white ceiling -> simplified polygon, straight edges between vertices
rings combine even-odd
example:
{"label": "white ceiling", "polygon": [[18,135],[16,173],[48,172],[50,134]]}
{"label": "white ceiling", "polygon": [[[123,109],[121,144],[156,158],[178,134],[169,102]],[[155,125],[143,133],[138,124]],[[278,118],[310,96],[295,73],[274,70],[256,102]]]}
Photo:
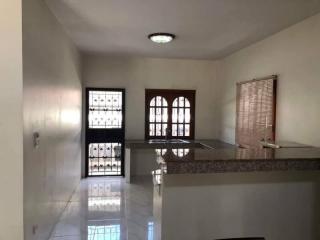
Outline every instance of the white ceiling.
{"label": "white ceiling", "polygon": [[[320,0],[47,0],[47,4],[63,25],[75,43],[82,51],[103,54],[127,56],[137,56],[202,59],[215,59],[222,57],[275,33],[308,17],[320,12]],[[169,32],[177,35],[176,40],[166,45],[158,45],[147,39],[147,35],[154,32]]]}

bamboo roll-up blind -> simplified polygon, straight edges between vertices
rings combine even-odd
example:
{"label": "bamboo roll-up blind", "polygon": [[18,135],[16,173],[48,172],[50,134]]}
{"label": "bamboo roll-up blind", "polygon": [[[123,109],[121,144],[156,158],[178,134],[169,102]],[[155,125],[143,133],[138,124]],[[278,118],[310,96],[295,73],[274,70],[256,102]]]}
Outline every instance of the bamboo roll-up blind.
{"label": "bamboo roll-up blind", "polygon": [[237,83],[237,95],[236,138],[236,142],[239,147],[250,148],[254,148],[261,147],[260,141],[266,140],[267,141],[275,141],[275,135],[276,98],[277,76],[273,75],[268,77]]}

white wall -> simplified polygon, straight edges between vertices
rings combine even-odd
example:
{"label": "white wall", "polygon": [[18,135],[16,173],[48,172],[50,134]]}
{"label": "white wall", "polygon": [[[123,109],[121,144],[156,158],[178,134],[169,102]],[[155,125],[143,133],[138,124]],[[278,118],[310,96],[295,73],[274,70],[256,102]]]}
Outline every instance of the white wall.
{"label": "white wall", "polygon": [[1,193],[0,202],[0,240],[23,240],[23,178],[22,133],[22,29],[21,0],[0,1],[0,36],[1,40],[0,49],[0,65],[1,81],[0,108],[0,131],[1,135],[0,142],[0,160],[1,164],[0,171],[0,189]]}
{"label": "white wall", "polygon": [[[66,35],[62,28],[50,11],[43,0],[29,0],[23,2],[23,61],[24,125],[24,214],[25,240],[46,240],[80,180],[81,144],[81,100],[80,57],[77,51]],[[40,148],[33,148],[33,132],[40,132]],[[36,230],[34,235],[33,228]]]}
{"label": "white wall", "polygon": [[[155,226],[162,226],[162,239],[169,240],[181,239],[186,240],[203,240],[224,239],[242,237],[264,237],[268,240],[314,240],[320,238],[319,219],[320,214],[319,207],[319,188],[320,180],[318,172],[267,172],[204,174],[172,174],[164,175],[161,190],[162,206],[161,210],[154,207],[154,212],[161,212],[162,219],[155,217]],[[157,228],[154,236],[158,235]]]}
{"label": "white wall", "polygon": [[216,101],[215,87],[214,83],[216,78],[216,63],[211,61],[166,59],[144,58],[109,58],[101,56],[91,56],[89,55],[84,58],[84,68],[83,75],[84,85],[88,87],[126,88],[126,139],[144,139],[145,111],[145,88],[173,89],[196,89],[196,110],[195,133],[196,138],[213,138],[216,134],[216,127],[214,123],[215,119]]}
{"label": "white wall", "polygon": [[318,14],[256,44],[242,50],[222,60],[219,65],[220,104],[221,112],[219,113],[220,119],[218,127],[220,130],[219,137],[223,140],[234,144],[236,101],[236,82],[248,80],[255,78],[273,74],[279,74],[278,88],[277,115],[277,131],[276,138],[279,140],[289,140],[317,146],[320,146],[320,126],[319,122],[320,116],[320,96],[319,92],[320,86],[320,69],[319,65],[320,59],[320,14]]}

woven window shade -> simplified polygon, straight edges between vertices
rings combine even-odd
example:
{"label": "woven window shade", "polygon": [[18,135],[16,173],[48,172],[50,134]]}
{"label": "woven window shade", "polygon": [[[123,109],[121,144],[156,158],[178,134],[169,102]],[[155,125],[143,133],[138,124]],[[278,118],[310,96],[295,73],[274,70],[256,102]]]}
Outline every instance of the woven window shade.
{"label": "woven window shade", "polygon": [[276,96],[277,76],[271,76],[265,78],[243,82],[237,84],[237,104],[236,135],[236,141],[239,147],[250,148],[254,148],[261,147],[260,141],[266,140],[271,141],[275,141],[275,123],[276,101]]}

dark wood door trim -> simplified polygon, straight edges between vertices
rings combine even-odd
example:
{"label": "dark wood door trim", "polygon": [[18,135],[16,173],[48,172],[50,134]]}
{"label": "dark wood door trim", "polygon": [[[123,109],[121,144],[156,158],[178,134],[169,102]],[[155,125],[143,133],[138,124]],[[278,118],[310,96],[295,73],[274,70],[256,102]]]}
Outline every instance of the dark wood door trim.
{"label": "dark wood door trim", "polygon": [[[160,96],[165,97],[168,103],[168,117],[168,127],[170,130],[170,134],[169,138],[194,139],[195,133],[195,112],[196,94],[196,90],[188,90],[168,89],[145,89],[145,139],[163,139],[163,137],[155,136],[149,137],[149,123],[148,125],[149,119],[149,104],[153,97]],[[188,98],[190,102],[190,111],[191,115],[190,124],[190,136],[187,137],[183,136],[172,136],[172,105],[174,100],[180,96],[182,96]]]}
{"label": "dark wood door trim", "polygon": [[[121,172],[120,176],[124,176],[125,172],[125,166],[124,162],[125,156],[124,157],[125,151],[125,124],[126,118],[125,103],[126,99],[125,94],[126,92],[124,88],[93,88],[89,87],[85,89],[85,176],[90,178],[89,174],[89,151],[88,147],[90,143],[94,143],[101,142],[101,143],[111,141],[117,141],[122,144],[121,153]],[[113,91],[122,92],[122,124],[121,129],[89,129],[89,123],[88,119],[89,111],[89,91]],[[94,177],[98,177],[100,175],[94,175]]]}

